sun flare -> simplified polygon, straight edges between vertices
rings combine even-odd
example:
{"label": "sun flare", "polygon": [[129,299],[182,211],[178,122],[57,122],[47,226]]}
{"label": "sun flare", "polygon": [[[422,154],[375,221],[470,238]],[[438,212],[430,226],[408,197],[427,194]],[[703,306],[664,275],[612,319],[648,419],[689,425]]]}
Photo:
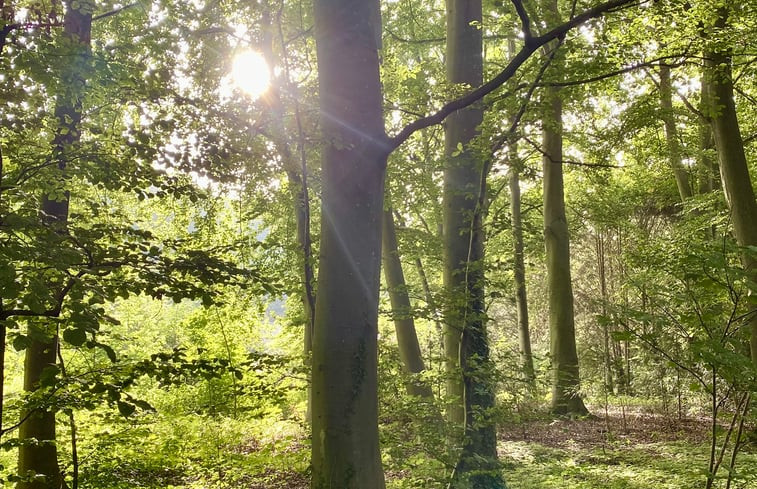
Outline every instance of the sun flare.
{"label": "sun flare", "polygon": [[263,95],[269,87],[271,80],[270,69],[264,57],[259,52],[252,50],[245,50],[235,56],[232,64],[231,77],[233,85],[253,99],[256,99]]}

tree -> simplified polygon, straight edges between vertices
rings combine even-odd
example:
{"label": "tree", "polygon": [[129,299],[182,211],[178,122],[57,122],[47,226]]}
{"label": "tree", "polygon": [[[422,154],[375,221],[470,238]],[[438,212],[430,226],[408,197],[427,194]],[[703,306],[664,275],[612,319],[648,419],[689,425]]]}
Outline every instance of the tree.
{"label": "tree", "polygon": [[384,488],[384,478],[378,445],[377,376],[378,293],[381,253],[381,222],[383,210],[384,180],[388,142],[384,131],[377,45],[374,19],[379,9],[377,0],[317,0],[314,5],[323,143],[322,164],[323,177],[322,220],[318,289],[313,340],[312,377],[313,400],[312,407],[312,487],[316,489],[336,487],[362,489]]}
{"label": "tree", "polygon": [[[70,60],[61,74],[63,90],[56,102],[55,117],[59,125],[53,142],[52,159],[58,172],[51,174],[52,181],[42,197],[41,220],[54,233],[65,235],[69,213],[69,194],[64,173],[75,146],[80,140],[80,125],[82,113],[81,97],[86,81],[85,75],[91,35],[92,5],[81,1],[78,6],[67,2],[63,31],[64,45],[68,50],[65,54]],[[21,476],[26,478],[17,484],[18,489],[58,488],[63,485],[57,457],[55,410],[46,406],[36,407],[23,411],[19,431],[19,439],[23,442],[19,448],[18,469]],[[57,325],[53,320],[28,321],[30,343],[25,352],[24,379],[24,390],[34,392],[57,371],[58,339]],[[51,284],[51,288],[64,291],[64,284]]]}
{"label": "tree", "polygon": [[[451,113],[445,124],[445,153],[447,157],[444,172],[443,197],[444,283],[446,293],[444,338],[447,373],[448,418],[454,429],[463,426],[462,450],[456,466],[451,487],[491,488],[504,487],[497,463],[495,424],[491,418],[494,405],[494,396],[487,335],[484,290],[484,234],[483,219],[486,202],[486,177],[488,165],[475,145],[483,118],[483,107],[480,102]],[[452,84],[463,84],[474,87],[483,84],[483,70],[482,5],[480,0],[447,0],[447,81]]]}
{"label": "tree", "polygon": [[513,241],[513,255],[514,259],[513,268],[515,287],[515,299],[517,311],[517,317],[519,340],[519,349],[521,366],[525,380],[533,386],[535,382],[535,375],[530,337],[527,295],[524,256],[523,231],[521,205],[520,174],[519,167],[521,163],[517,157],[517,147],[515,142],[511,142],[512,147],[509,153],[509,163],[510,167],[509,180],[511,206]]}
{"label": "tree", "polygon": [[[390,299],[400,357],[404,370],[411,375],[416,375],[421,373],[426,369],[421,352],[410,302],[399,253],[393,211],[389,208],[384,210],[382,221],[382,256],[384,276]],[[410,378],[407,384],[407,390],[409,394],[427,399],[433,399],[431,387],[423,381],[416,378]]]}
{"label": "tree", "polygon": [[671,71],[669,66],[662,64],[660,66],[660,76],[659,89],[662,109],[661,114],[664,123],[666,142],[669,156],[670,164],[674,174],[678,191],[682,201],[684,201],[693,195],[688,173],[683,165],[682,158],[682,153],[676,121],[672,101]]}
{"label": "tree", "polygon": [[[704,82],[707,86],[707,93],[710,97],[708,110],[719,160],[722,184],[731,214],[734,235],[739,245],[745,248],[742,261],[747,274],[754,278],[757,273],[757,257],[747,248],[757,246],[757,204],[751,182],[733,94],[734,90],[731,69],[731,60],[729,42],[721,40],[712,40],[705,55],[705,62],[708,70]],[[713,26],[714,34],[723,35],[728,24],[729,8],[724,6],[716,8]],[[757,315],[753,310],[749,322],[751,330],[751,353],[753,362],[757,365]]]}
{"label": "tree", "polygon": [[[570,263],[569,233],[564,201],[562,132],[563,128],[562,117],[563,105],[558,88],[550,87],[545,90],[545,101],[546,109],[542,127],[543,137],[544,233],[546,253],[548,289],[549,297],[550,349],[553,373],[551,411],[557,415],[574,414],[584,414],[588,412],[579,394],[580,385],[578,360],[576,351],[573,297]],[[547,9],[552,21],[559,20],[557,0],[548,0]],[[552,49],[558,49],[559,45],[552,43]],[[559,65],[552,67],[559,72]]]}

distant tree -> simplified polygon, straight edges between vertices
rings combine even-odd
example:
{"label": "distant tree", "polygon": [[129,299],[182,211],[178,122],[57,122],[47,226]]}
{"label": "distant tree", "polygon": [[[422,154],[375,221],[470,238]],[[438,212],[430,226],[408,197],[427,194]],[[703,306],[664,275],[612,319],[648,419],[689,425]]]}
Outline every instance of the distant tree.
{"label": "distant tree", "polygon": [[[563,174],[563,123],[562,119],[563,105],[558,88],[550,87],[545,90],[545,117],[543,121],[544,233],[546,252],[549,301],[550,349],[553,374],[551,410],[556,414],[584,414],[588,412],[580,396],[580,383],[578,359],[576,349],[573,295],[570,262],[570,249],[568,225],[565,210]],[[546,9],[551,22],[560,22],[557,0],[547,0]],[[559,72],[559,62],[552,68]],[[559,45],[552,43],[552,49],[558,49]]]}

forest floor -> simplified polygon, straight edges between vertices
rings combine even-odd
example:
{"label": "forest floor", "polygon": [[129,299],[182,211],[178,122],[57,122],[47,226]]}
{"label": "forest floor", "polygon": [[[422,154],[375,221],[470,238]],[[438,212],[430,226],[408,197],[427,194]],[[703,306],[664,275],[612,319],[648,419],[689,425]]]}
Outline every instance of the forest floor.
{"label": "forest floor", "polygon": [[[509,489],[700,489],[704,487],[708,463],[711,426],[707,417],[682,417],[646,413],[640,410],[602,409],[594,408],[595,415],[586,419],[555,419],[543,418],[501,425],[499,433],[499,451]],[[300,472],[280,468],[251,478],[242,486],[251,489],[304,489],[308,487],[308,479]],[[757,448],[754,443],[745,446],[737,461],[735,476],[730,489],[757,489]],[[392,488],[421,487],[396,477],[390,477],[387,485]],[[715,487],[725,487],[726,467],[720,471]],[[724,458],[724,467],[730,456],[729,451]]]}
{"label": "forest floor", "polygon": [[[500,428],[500,456],[505,465],[505,473],[510,489],[690,489],[704,488],[708,466],[711,426],[708,418],[678,418],[640,412],[624,412],[616,408],[606,413],[597,409],[594,416],[588,419],[568,420],[543,419],[505,425]],[[757,449],[754,442],[745,444],[736,461],[732,489],[757,489]],[[725,487],[726,468],[731,454],[727,451],[715,487]]]}
{"label": "forest floor", "polygon": [[[500,425],[498,448],[508,489],[701,489],[705,487],[710,450],[711,425],[708,418],[667,416],[649,413],[639,409],[627,410],[593,407],[594,416],[584,419],[554,419],[536,414],[533,418]],[[106,489],[201,489],[233,487],[243,489],[309,489],[308,463],[310,450],[304,425],[288,422],[252,424],[237,428],[237,423],[214,425],[204,418],[204,435],[194,440],[185,429],[202,430],[195,418],[184,427],[174,419],[165,429],[176,438],[170,445],[138,445],[128,452],[110,452],[96,464],[87,464],[79,487]],[[444,476],[426,452],[413,461],[414,469],[393,472],[387,462],[387,489],[444,488]],[[752,425],[746,431],[748,440],[738,457],[730,489],[757,489],[757,434]],[[713,489],[724,489],[731,454],[727,451]],[[0,464],[12,468],[14,454],[8,452]],[[157,424],[151,428],[155,433],[154,439],[159,440],[165,434]],[[719,427],[720,440],[726,429]],[[249,435],[240,437],[234,429]]]}
{"label": "forest floor", "polygon": [[687,417],[679,418],[648,413],[638,410],[624,410],[613,408],[605,412],[598,409],[592,410],[593,414],[589,419],[546,419],[500,425],[499,438],[506,441],[529,441],[553,448],[573,448],[577,445],[584,448],[600,448],[615,444],[614,442],[624,442],[636,444],[650,444],[662,442],[686,441],[697,444],[709,441],[711,427],[709,419],[704,417],[697,418]]}
{"label": "forest floor", "polygon": [[[553,419],[545,418],[501,425],[499,433],[499,451],[509,489],[700,489],[704,487],[708,463],[711,427],[709,419],[702,417],[679,418],[636,411],[593,409],[595,415],[587,419]],[[300,472],[281,467],[252,476],[238,487],[253,489],[305,489],[309,487],[307,477]],[[757,449],[754,442],[745,446],[737,461],[735,476],[730,489],[757,489]],[[387,482],[388,487],[420,487],[392,476]],[[725,487],[726,467],[720,471],[715,487]],[[724,458],[724,467],[730,456],[729,451]]]}

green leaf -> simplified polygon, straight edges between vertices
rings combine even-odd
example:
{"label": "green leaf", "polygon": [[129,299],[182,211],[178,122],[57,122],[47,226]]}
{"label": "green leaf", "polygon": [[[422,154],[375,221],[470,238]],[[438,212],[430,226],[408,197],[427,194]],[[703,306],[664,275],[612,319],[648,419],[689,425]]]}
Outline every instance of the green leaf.
{"label": "green leaf", "polygon": [[117,361],[117,357],[115,352],[113,348],[105,344],[99,343],[95,344],[102,349],[104,350],[110,361],[114,363]]}
{"label": "green leaf", "polygon": [[136,408],[134,404],[118,400],[117,405],[118,410],[124,417],[128,417],[135,412]]}
{"label": "green leaf", "polygon": [[29,347],[31,343],[31,339],[24,335],[19,335],[14,338],[12,343],[13,347],[16,351],[20,351],[24,350]]}
{"label": "green leaf", "polygon": [[12,264],[8,263],[3,263],[5,264],[0,264],[0,283],[4,286],[15,281],[16,271]]}
{"label": "green leaf", "polygon": [[78,328],[70,328],[63,331],[63,338],[65,341],[73,346],[82,346],[86,341],[86,334],[85,330]]}
{"label": "green leaf", "polygon": [[39,382],[41,386],[51,386],[55,384],[57,375],[60,373],[60,368],[56,365],[50,365],[45,367],[40,374],[40,378]]}
{"label": "green leaf", "polygon": [[633,339],[633,334],[629,331],[612,331],[611,334],[612,339],[616,341],[629,341]]}

